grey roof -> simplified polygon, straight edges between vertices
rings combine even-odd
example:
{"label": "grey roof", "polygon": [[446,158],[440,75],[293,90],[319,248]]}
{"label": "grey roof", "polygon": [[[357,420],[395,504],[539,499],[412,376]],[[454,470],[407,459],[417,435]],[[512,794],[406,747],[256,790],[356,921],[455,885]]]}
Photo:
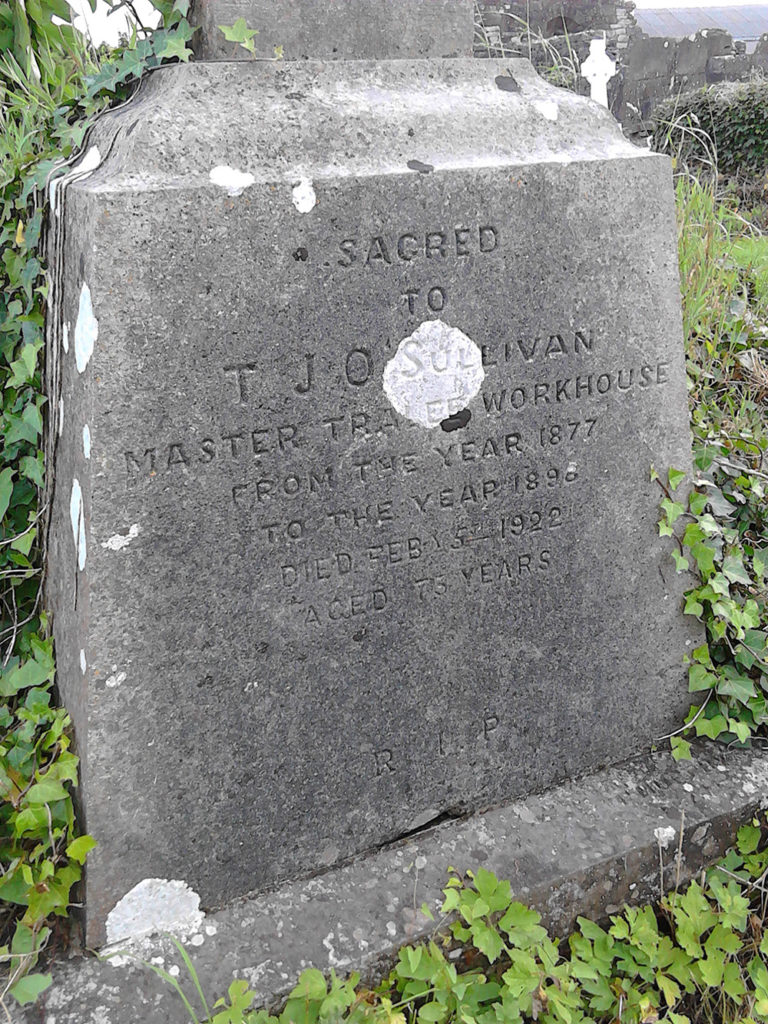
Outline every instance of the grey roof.
{"label": "grey roof", "polygon": [[680,38],[691,35],[702,29],[723,28],[738,40],[755,40],[768,30],[768,4],[750,5],[727,5],[697,8],[665,7],[638,9],[634,12],[638,24],[648,35]]}

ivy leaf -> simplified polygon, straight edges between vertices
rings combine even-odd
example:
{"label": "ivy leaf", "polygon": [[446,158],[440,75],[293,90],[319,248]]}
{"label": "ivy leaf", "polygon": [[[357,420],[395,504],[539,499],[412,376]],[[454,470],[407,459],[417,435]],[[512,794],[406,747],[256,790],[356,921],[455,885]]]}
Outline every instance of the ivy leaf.
{"label": "ivy leaf", "polygon": [[723,565],[723,573],[730,581],[750,585],[751,579],[744,566],[741,553],[731,553],[724,558]]}
{"label": "ivy leaf", "polygon": [[668,479],[670,488],[673,492],[676,491],[681,482],[685,479],[685,472],[673,469],[669,469],[668,474]]}
{"label": "ivy leaf", "polygon": [[677,574],[686,571],[690,568],[688,560],[684,555],[677,551],[672,551],[672,557],[675,563]]}
{"label": "ivy leaf", "polygon": [[157,55],[163,60],[175,58],[183,62],[187,63],[192,55],[192,51],[187,45],[184,39],[177,36],[172,36],[167,41],[163,49]]}
{"label": "ivy leaf", "polygon": [[35,1002],[41,993],[50,987],[52,983],[52,974],[30,974],[23,977],[10,988],[10,992],[20,1005],[25,1005]]}
{"label": "ivy leaf", "polygon": [[666,519],[669,525],[673,525],[681,515],[685,514],[685,508],[682,503],[672,501],[665,497],[660,503],[661,508],[666,512]]}
{"label": "ivy leaf", "polygon": [[13,471],[10,467],[0,471],[0,520],[4,517],[9,505],[13,489]]}
{"label": "ivy leaf", "polygon": [[670,742],[672,755],[675,761],[684,760],[692,760],[690,743],[679,736],[673,736]]}
{"label": "ivy leaf", "polygon": [[84,863],[87,855],[97,844],[96,840],[90,836],[86,835],[76,839],[67,846],[66,851],[67,855],[70,859],[82,864]]}

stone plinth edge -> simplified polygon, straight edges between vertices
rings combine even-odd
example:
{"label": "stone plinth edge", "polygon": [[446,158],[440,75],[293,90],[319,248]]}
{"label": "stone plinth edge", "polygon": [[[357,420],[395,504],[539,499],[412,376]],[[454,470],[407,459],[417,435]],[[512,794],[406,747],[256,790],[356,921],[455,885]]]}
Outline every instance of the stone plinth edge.
{"label": "stone plinth edge", "polygon": [[[264,1005],[274,1005],[293,985],[300,971],[309,965],[342,973],[358,969],[368,978],[382,970],[399,946],[428,936],[435,926],[418,909],[424,901],[433,908],[439,903],[449,864],[463,870],[482,866],[511,881],[516,897],[540,909],[548,926],[560,935],[566,934],[579,914],[599,918],[619,910],[624,902],[637,903],[659,896],[661,859],[665,886],[675,885],[680,828],[684,821],[680,878],[684,882],[718,859],[734,841],[736,830],[768,799],[768,751],[730,752],[713,744],[695,748],[694,761],[675,763],[667,753],[645,756],[469,819],[444,824],[337,869],[208,913],[186,946],[211,1003],[225,992],[233,977],[246,978]],[[12,1019],[23,1024],[125,1024],[139,1020],[146,1024],[185,1024],[188,1018],[177,995],[142,966],[119,967],[76,955],[53,965],[54,984],[37,1005]],[[145,943],[141,955],[171,969],[180,959],[167,939]],[[183,964],[178,980],[185,981]]]}

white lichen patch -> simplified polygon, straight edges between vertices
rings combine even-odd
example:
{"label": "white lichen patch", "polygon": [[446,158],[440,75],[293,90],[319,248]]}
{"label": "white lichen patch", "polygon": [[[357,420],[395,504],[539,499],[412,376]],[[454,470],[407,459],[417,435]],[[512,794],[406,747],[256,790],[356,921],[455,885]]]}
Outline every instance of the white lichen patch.
{"label": "white lichen patch", "polygon": [[307,213],[311,211],[317,203],[317,197],[311,180],[307,178],[302,178],[298,184],[292,189],[292,198],[293,204],[299,213]]}
{"label": "white lichen patch", "polygon": [[91,451],[91,440],[89,427],[87,424],[83,426],[82,436],[83,440],[83,451],[85,459],[90,459]]}
{"label": "white lichen patch", "polygon": [[81,486],[77,478],[73,479],[70,501],[70,515],[73,538],[77,553],[78,569],[82,571],[86,563],[86,546],[84,509]]}
{"label": "white lichen patch", "polygon": [[124,682],[127,676],[126,672],[123,671],[114,673],[108,677],[105,683],[106,687],[113,688],[118,686],[123,682]]}
{"label": "white lichen patch", "polygon": [[659,827],[654,830],[654,836],[661,848],[666,849],[670,843],[674,841],[676,836],[676,831],[674,827],[670,826],[666,826],[662,827]]}
{"label": "white lichen patch", "polygon": [[126,547],[139,535],[141,528],[139,524],[133,524],[126,533],[113,535],[106,541],[101,544],[102,548],[114,551],[122,550]]}
{"label": "white lichen patch", "polygon": [[424,322],[415,332],[400,342],[396,354],[385,366],[383,378],[383,390],[391,404],[400,414],[429,429],[436,427],[445,419],[464,409],[477,394],[485,377],[480,348],[462,331],[437,319]]}
{"label": "white lichen patch", "polygon": [[94,314],[90,290],[87,284],[83,283],[80,296],[78,315],[75,328],[74,344],[77,369],[79,373],[83,373],[87,366],[93,352],[95,343],[98,337],[98,322]]}
{"label": "white lichen patch", "polygon": [[558,105],[556,100],[533,100],[532,105],[543,117],[550,121],[555,122],[558,120]]}
{"label": "white lichen patch", "polygon": [[255,180],[254,175],[226,165],[218,165],[209,172],[209,177],[212,184],[225,189],[230,197],[240,196],[247,188],[254,184]]}
{"label": "white lichen patch", "polygon": [[81,673],[85,674],[87,667],[86,655],[83,649],[81,648],[79,658],[80,656],[80,661]]}
{"label": "white lichen patch", "polygon": [[69,324],[65,322],[63,326],[62,335],[62,343],[65,354],[68,354],[69,350]]}
{"label": "white lichen patch", "polygon": [[149,878],[138,883],[116,904],[107,917],[106,930],[108,946],[166,933],[186,941],[199,932],[205,916],[200,909],[200,898],[184,881]]}

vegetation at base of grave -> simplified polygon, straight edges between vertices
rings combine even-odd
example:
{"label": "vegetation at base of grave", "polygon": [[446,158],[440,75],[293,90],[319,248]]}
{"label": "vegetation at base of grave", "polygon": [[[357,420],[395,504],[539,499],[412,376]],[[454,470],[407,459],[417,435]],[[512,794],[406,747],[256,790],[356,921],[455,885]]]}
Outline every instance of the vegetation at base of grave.
{"label": "vegetation at base of grave", "polygon": [[764,186],[768,164],[768,80],[760,78],[745,83],[727,83],[680,95],[661,103],[654,112],[653,148],[661,152],[668,152],[679,161],[695,168],[716,167],[720,175],[756,178]]}
{"label": "vegetation at base of grave", "polygon": [[33,972],[40,952],[50,938],[52,920],[65,915],[92,839],[75,834],[71,790],[77,780],[77,758],[69,748],[69,715],[57,706],[53,692],[54,658],[48,623],[39,606],[44,551],[42,498],[44,481],[43,424],[46,408],[41,381],[45,305],[48,292],[43,253],[43,231],[47,182],[67,169],[59,164],[75,156],[95,115],[113,102],[126,98],[144,70],[170,59],[188,60],[187,42],[193,33],[185,17],[189,0],[154,0],[164,20],[156,31],[137,31],[118,50],[96,54],[70,23],[71,12],[64,0],[0,0],[0,391],[0,1008],[11,997],[21,1004],[33,1001],[50,983],[50,975]]}
{"label": "vegetation at base of grave", "polygon": [[757,234],[740,214],[734,200],[718,200],[713,187],[682,176],[676,185],[684,323],[694,445],[695,487],[684,501],[674,498],[684,474],[670,469],[665,482],[653,473],[662,488],[660,535],[674,537],[677,547],[671,554],[678,572],[692,571],[698,583],[686,593],[685,612],[700,619],[706,627],[706,641],[690,654],[689,690],[702,698],[692,706],[684,727],[670,739],[675,757],[690,757],[688,738],[695,735],[743,745],[768,731],[768,463],[768,239]]}
{"label": "vegetation at base of grave", "polygon": [[[567,940],[553,939],[541,925],[540,914],[513,899],[510,885],[482,868],[463,877],[452,871],[439,912],[455,918],[449,926],[436,928],[430,941],[402,948],[391,974],[375,989],[360,987],[357,973],[342,981],[333,970],[328,981],[318,969],[305,969],[278,1016],[252,1007],[255,996],[243,979],[231,982],[228,995],[210,1007],[184,947],[175,943],[195,993],[187,995],[178,978],[153,965],[146,965],[177,991],[193,1024],[337,1024],[518,1024],[532,1020],[544,1024],[653,1024],[667,1020],[671,1024],[757,1024],[768,1021],[768,886],[768,849],[763,845],[761,824],[757,819],[739,830],[737,844],[718,865],[680,891],[678,886],[655,906],[627,907],[604,928],[583,917]],[[424,904],[421,911],[434,921],[431,911]]]}

